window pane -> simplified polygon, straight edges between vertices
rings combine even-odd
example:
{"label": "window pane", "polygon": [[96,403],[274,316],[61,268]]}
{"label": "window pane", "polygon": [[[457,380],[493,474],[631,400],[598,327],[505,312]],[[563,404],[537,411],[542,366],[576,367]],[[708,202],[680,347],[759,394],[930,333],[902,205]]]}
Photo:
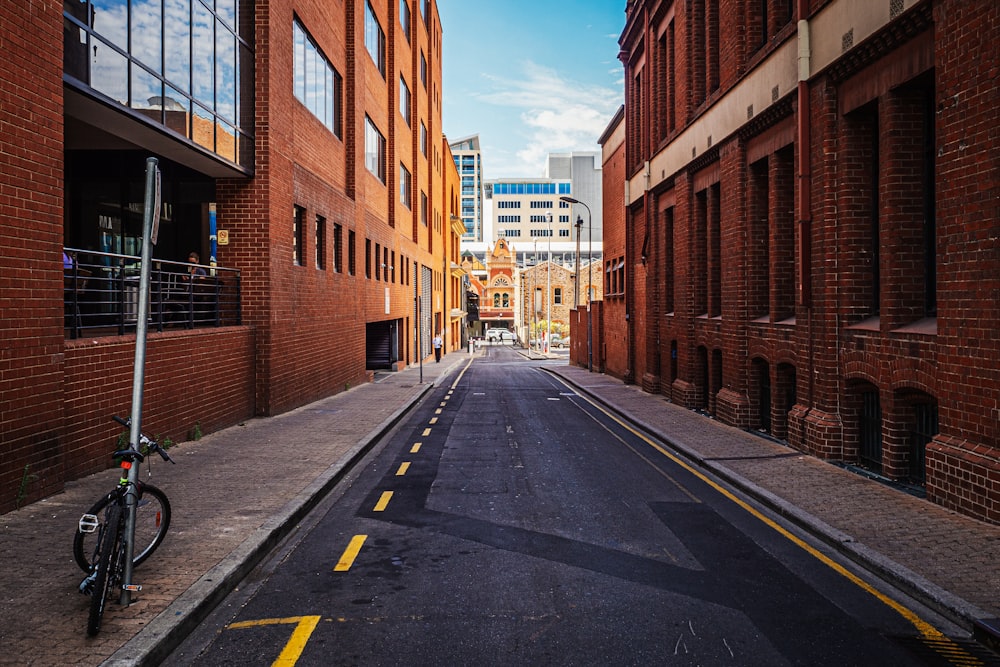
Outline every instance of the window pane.
{"label": "window pane", "polygon": [[194,113],[192,122],[193,126],[193,134],[192,138],[197,144],[214,151],[215,148],[214,135],[215,126],[213,116],[210,112],[197,105],[194,105]]}
{"label": "window pane", "polygon": [[96,90],[115,100],[121,104],[126,105],[128,100],[128,63],[126,58],[106,44],[94,37],[93,42],[93,52],[91,64],[91,86]]}
{"label": "window pane", "polygon": [[146,116],[157,122],[162,122],[161,112],[159,110],[163,107],[162,81],[146,71],[136,64],[132,64],[132,91],[131,108],[141,110],[147,110]]}
{"label": "window pane", "polygon": [[214,19],[211,14],[201,3],[196,1],[194,5],[194,20],[192,28],[192,45],[194,54],[193,91],[194,98],[209,108],[214,109],[214,95],[215,91],[214,78],[215,67],[214,56]]}
{"label": "window pane", "polygon": [[91,0],[91,26],[95,33],[99,34],[102,38],[124,50],[128,49],[127,18],[127,5],[126,0]]}
{"label": "window pane", "polygon": [[161,52],[163,31],[162,22],[161,0],[141,0],[134,2],[131,15],[132,55],[158,74],[162,74],[162,56]]}
{"label": "window pane", "polygon": [[186,138],[191,138],[190,127],[190,103],[189,99],[179,92],[167,86],[165,92],[166,94],[164,100],[165,122],[166,126],[175,132]]}
{"label": "window pane", "polygon": [[216,24],[216,109],[218,114],[229,121],[235,123],[236,119],[236,37],[220,22]]}
{"label": "window pane", "polygon": [[168,80],[181,91],[190,92],[191,66],[190,56],[191,42],[190,7],[191,0],[166,0],[166,5],[164,35],[164,49],[168,56],[165,63],[165,73]]}
{"label": "window pane", "polygon": [[219,120],[216,126],[216,152],[223,157],[235,162],[237,153],[236,148],[236,137],[235,128],[227,123]]}

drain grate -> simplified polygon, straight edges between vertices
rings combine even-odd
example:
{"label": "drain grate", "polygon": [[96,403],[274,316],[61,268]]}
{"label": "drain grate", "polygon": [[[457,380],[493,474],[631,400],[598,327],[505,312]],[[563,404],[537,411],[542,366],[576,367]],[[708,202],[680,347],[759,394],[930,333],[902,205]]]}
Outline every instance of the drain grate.
{"label": "drain grate", "polygon": [[916,657],[929,666],[984,667],[1000,667],[1000,656],[983,645],[972,639],[951,638],[945,637],[938,639],[922,637],[901,637],[897,636],[890,638],[908,650]]}

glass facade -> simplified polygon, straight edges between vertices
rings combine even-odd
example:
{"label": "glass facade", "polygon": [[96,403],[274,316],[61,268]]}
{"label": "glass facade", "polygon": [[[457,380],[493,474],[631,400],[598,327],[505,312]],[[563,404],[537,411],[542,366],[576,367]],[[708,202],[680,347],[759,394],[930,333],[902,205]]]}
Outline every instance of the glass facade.
{"label": "glass facade", "polygon": [[493,195],[543,195],[547,194],[560,195],[571,195],[571,182],[565,182],[529,183],[507,182],[493,183]]}
{"label": "glass facade", "polygon": [[253,0],[120,0],[64,0],[64,74],[70,83],[122,105],[144,119],[161,125],[185,140],[216,153],[220,158],[247,168],[252,167],[254,101],[253,86]]}

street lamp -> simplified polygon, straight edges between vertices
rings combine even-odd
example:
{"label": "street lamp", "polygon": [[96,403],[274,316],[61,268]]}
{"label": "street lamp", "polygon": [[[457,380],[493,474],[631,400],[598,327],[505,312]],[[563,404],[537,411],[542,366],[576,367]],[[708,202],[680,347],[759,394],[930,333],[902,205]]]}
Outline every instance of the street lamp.
{"label": "street lamp", "polygon": [[547,278],[547,302],[548,306],[547,319],[547,331],[545,347],[546,354],[550,351],[551,339],[552,292],[551,289],[551,269],[552,265],[551,244],[553,215],[550,210],[546,216],[547,221],[548,249],[548,262],[546,270]]}
{"label": "street lamp", "polygon": [[588,271],[587,302],[588,324],[587,330],[588,352],[588,371],[592,372],[593,368],[592,320],[592,311],[591,307],[592,297],[591,283],[592,279],[592,214],[588,205],[581,201],[569,196],[560,196],[560,200],[572,204],[580,204],[588,211]]}

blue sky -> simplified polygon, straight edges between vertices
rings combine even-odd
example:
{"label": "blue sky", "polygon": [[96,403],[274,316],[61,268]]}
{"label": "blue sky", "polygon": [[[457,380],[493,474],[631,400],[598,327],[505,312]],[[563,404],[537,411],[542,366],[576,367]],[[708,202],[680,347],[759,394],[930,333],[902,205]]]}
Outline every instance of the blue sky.
{"label": "blue sky", "polygon": [[443,128],[449,141],[479,133],[483,152],[484,178],[542,177],[549,152],[600,151],[597,141],[623,100],[623,71],[618,58],[618,39],[625,24],[625,0],[493,0],[439,0],[438,6],[443,28]]}

